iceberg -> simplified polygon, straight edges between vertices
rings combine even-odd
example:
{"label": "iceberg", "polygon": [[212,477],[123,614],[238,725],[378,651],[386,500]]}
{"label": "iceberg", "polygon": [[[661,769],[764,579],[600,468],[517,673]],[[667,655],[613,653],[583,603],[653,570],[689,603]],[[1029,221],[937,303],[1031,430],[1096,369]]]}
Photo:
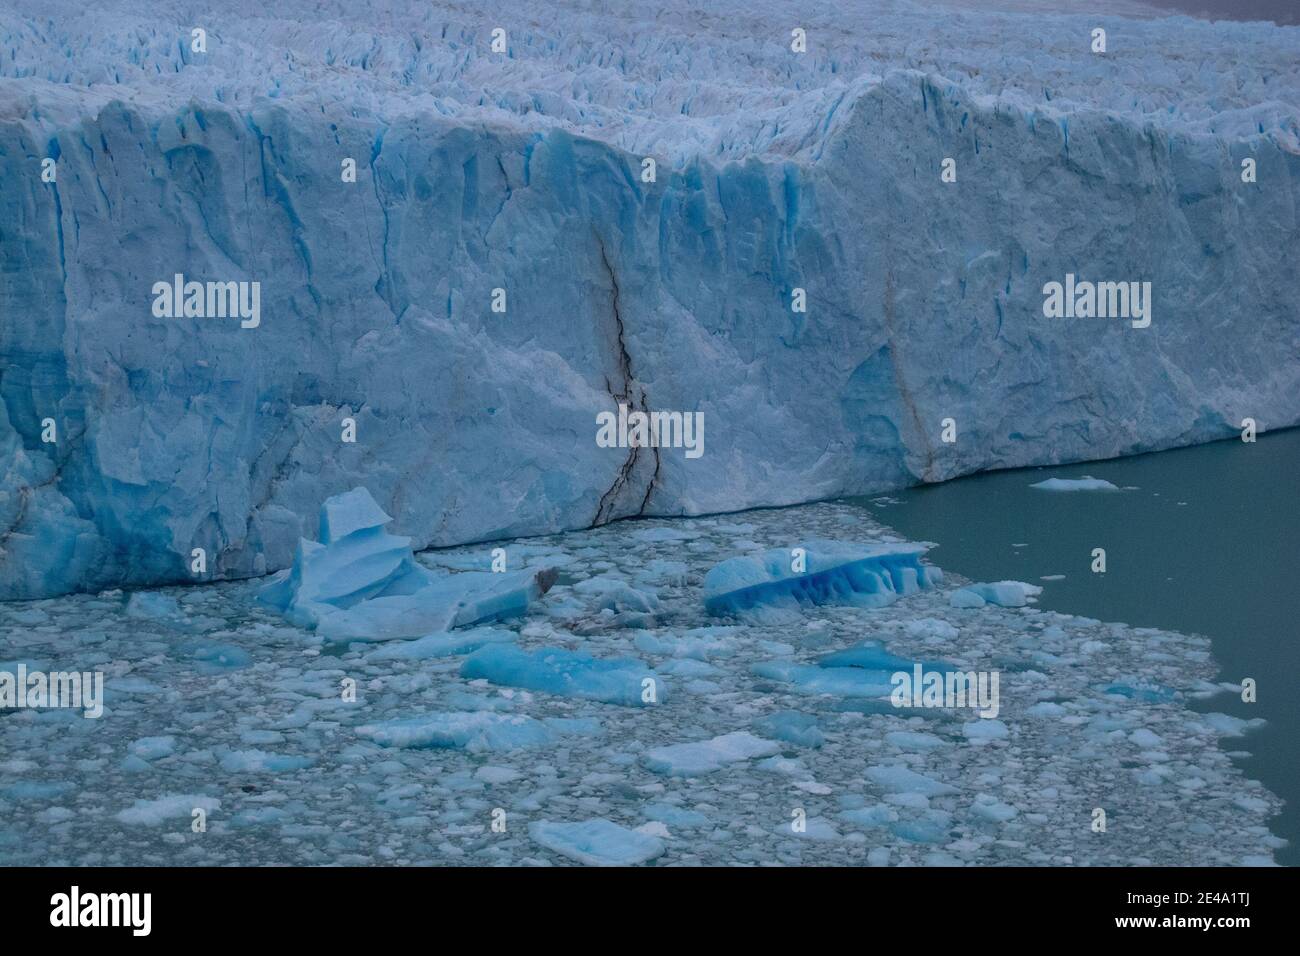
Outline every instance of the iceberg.
{"label": "iceberg", "polygon": [[378,641],[441,633],[457,627],[524,614],[530,603],[545,594],[557,576],[553,569],[527,570],[508,573],[466,572],[440,576],[415,561],[410,539],[389,534],[384,527],[390,520],[366,489],[360,488],[327,499],[320,513],[320,542],[301,540],[291,570],[279,574],[259,592],[259,601],[283,612],[290,621],[333,641]]}
{"label": "iceberg", "polygon": [[905,595],[930,587],[943,579],[940,570],[920,563],[920,558],[931,546],[924,543],[853,544],[816,539],[797,549],[774,548],[757,556],[736,557],[722,562],[710,570],[704,579],[704,606],[713,615],[739,614],[756,608],[797,608],[817,605],[838,604],[870,608],[885,606]]}
{"label": "iceberg", "polygon": [[[215,11],[136,0],[8,0],[0,11],[0,275],[4,275],[0,395],[0,599],[259,576],[289,567],[327,494],[365,483],[421,549],[593,527],[622,517],[698,515],[872,493],[984,470],[1094,460],[1236,436],[1246,415],[1271,430],[1300,422],[1300,365],[1295,360],[1294,251],[1300,243],[1300,89],[1294,28],[1144,16],[1107,18],[1119,56],[1092,54],[1079,15],[1096,4],[966,3],[959,16],[939,17],[921,0],[815,5],[715,0],[704,15],[690,2],[571,4],[294,0]],[[1151,326],[1043,316],[1043,287],[1073,272],[1097,281],[1151,281]],[[701,415],[709,436],[698,459],[675,447],[600,447],[596,416],[623,406],[640,414]],[[199,283],[260,284],[257,327],[217,314],[155,314],[150,291],[180,275]],[[795,22],[807,32],[807,55],[788,47]],[[495,27],[507,30],[507,53],[491,49]],[[209,558],[202,574],[190,570],[194,548]],[[1242,182],[1242,161],[1253,160],[1258,182]],[[1210,347],[1232,329],[1231,355]]]}
{"label": "iceberg", "polygon": [[1031,488],[1055,492],[1070,492],[1089,491],[1116,492],[1120,490],[1117,486],[1110,482],[1102,479],[1097,479],[1090,476],[1085,476],[1078,479],[1051,478],[1030,485]]}

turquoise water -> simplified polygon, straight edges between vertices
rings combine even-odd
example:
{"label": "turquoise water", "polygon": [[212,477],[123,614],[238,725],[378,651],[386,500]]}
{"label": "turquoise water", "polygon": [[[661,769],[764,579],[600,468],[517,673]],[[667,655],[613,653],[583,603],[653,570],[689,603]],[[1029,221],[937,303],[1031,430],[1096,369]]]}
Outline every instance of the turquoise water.
{"label": "turquoise water", "polygon": [[[1284,866],[1300,864],[1300,703],[1298,699],[1300,596],[1300,428],[1261,436],[1254,445],[1232,440],[1190,448],[1087,464],[986,473],[859,502],[906,537],[940,543],[930,556],[939,566],[977,580],[1016,579],[1044,586],[1038,607],[1111,621],[1203,634],[1211,639],[1223,681],[1257,680],[1259,701],[1250,705],[1227,693],[1196,705],[1196,709],[1266,719],[1267,726],[1225,745],[1251,751],[1237,761],[1242,769],[1288,802],[1283,814],[1270,822],[1275,833],[1291,841],[1276,857]],[[1118,493],[1051,493],[1028,487],[1047,477],[1077,478],[1088,475],[1135,488]],[[1107,573],[1091,573],[1092,549],[1106,549]],[[1065,574],[1062,580],[1040,581],[1040,577]]]}

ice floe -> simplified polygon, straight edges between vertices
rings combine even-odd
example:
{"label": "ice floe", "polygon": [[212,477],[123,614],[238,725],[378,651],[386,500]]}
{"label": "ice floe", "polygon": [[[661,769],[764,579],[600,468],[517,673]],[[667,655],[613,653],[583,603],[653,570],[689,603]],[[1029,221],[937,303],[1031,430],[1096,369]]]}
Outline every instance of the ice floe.
{"label": "ice floe", "polygon": [[536,842],[546,848],[583,864],[597,866],[626,866],[646,862],[663,854],[665,846],[660,838],[623,827],[603,818],[579,822],[536,821],[529,825],[529,833]]}
{"label": "ice floe", "polygon": [[741,731],[716,737],[705,741],[674,744],[647,750],[644,761],[647,768],[655,772],[673,776],[692,776],[714,772],[734,763],[773,755],[780,751],[779,744]]}
{"label": "ice floe", "polygon": [[1116,492],[1120,490],[1117,486],[1110,482],[1102,479],[1097,479],[1089,476],[1076,479],[1051,478],[1029,485],[1033,488],[1051,492],[1074,492],[1089,491]]}

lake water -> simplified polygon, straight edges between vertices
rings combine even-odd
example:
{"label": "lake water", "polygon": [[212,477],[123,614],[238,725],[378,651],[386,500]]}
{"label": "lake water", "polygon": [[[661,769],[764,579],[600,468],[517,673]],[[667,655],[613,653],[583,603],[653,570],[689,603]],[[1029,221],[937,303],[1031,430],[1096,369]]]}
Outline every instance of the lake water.
{"label": "lake water", "polygon": [[[1205,635],[1211,639],[1223,682],[1255,678],[1259,700],[1251,705],[1228,693],[1194,705],[1197,710],[1265,718],[1267,726],[1234,743],[1251,754],[1236,759],[1240,767],[1288,802],[1283,814],[1272,821],[1273,831],[1291,843],[1276,855],[1282,865],[1300,864],[1300,702],[1297,698],[1300,651],[1297,632],[1300,610],[1300,509],[1297,496],[1300,467],[1300,428],[1260,436],[1254,444],[1231,440],[1196,447],[1079,465],[986,473],[859,502],[906,537],[940,544],[929,556],[937,565],[979,581],[1016,579],[1044,586],[1038,607],[1112,621]],[[1053,493],[1029,487],[1047,477],[1078,478],[1088,474],[1127,489],[1120,493],[1089,492]],[[1091,572],[1093,548],[1106,549],[1106,573]]]}

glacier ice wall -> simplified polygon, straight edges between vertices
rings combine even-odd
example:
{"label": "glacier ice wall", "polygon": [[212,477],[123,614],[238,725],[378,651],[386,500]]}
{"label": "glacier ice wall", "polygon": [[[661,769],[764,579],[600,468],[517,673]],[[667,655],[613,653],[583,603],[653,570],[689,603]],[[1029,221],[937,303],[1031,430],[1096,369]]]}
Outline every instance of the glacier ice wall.
{"label": "glacier ice wall", "polygon": [[[0,13],[0,600],[188,579],[191,549],[205,548],[208,578],[247,576],[287,567],[299,536],[314,537],[318,502],[363,483],[421,548],[580,527],[629,515],[696,514],[862,493],[986,469],[1107,457],[1227,437],[1247,415],[1269,429],[1300,421],[1300,337],[1294,280],[1300,237],[1300,29],[1140,17],[1054,15],[1003,2],[1001,12],[892,3],[827,5],[816,13],[788,3],[638,4],[403,4],[227,4],[221,15],[189,2],[16,2]],[[1154,324],[1139,331],[1120,321],[1044,319],[1041,286],[1065,277],[1153,282]],[[622,402],[634,408],[704,412],[705,452],[597,447],[595,415]],[[153,317],[151,286],[179,272],[192,280],[261,282],[261,323]],[[1089,52],[1092,26],[1108,29],[1108,54]],[[790,52],[791,27],[807,29],[809,53]],[[507,30],[508,53],[492,54],[490,31]],[[1240,161],[1256,159],[1258,183],[1241,183]],[[942,158],[957,160],[958,182],[940,182]],[[343,417],[356,419],[357,443],[339,441]],[[657,181],[641,181],[642,157],[657,158]],[[490,311],[492,289],[507,289],[507,312]],[[807,289],[808,312],[791,311],[792,289]],[[191,50],[192,28],[207,30],[207,53]],[[956,420],[957,443],[940,441],[942,419]],[[56,159],[57,180],[42,181],[41,159]],[[355,184],[339,176],[347,157],[358,163]],[[58,442],[42,442],[44,420],[56,421]]]}

